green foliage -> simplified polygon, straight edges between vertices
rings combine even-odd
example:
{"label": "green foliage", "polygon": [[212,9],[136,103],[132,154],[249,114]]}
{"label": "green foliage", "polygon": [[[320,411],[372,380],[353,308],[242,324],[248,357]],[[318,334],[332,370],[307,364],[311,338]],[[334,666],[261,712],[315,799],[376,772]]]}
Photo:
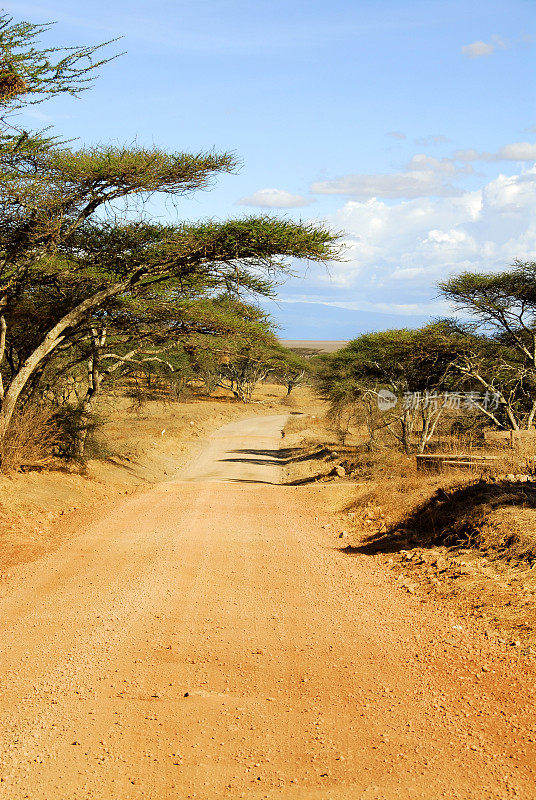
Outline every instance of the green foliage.
{"label": "green foliage", "polygon": [[[417,330],[400,329],[362,335],[337,352],[315,359],[317,366],[315,370],[317,387],[321,396],[329,402],[331,416],[340,428],[346,430],[351,418],[364,422],[368,428],[370,447],[377,445],[377,431],[387,432],[398,441],[405,451],[409,451],[412,445],[412,436],[418,420],[421,424],[417,448],[422,451],[432,436],[442,412],[441,406],[434,402],[428,403],[424,398],[452,388],[456,385],[456,374],[451,368],[457,352],[453,352],[453,331],[449,324],[438,322]],[[383,412],[378,402],[379,392],[386,389],[398,398],[397,405]],[[407,392],[423,398],[412,405],[404,404],[403,397]]]}
{"label": "green foliage", "polygon": [[308,360],[289,349],[281,348],[281,352],[279,356],[276,360],[276,364],[272,376],[274,380],[287,388],[288,396],[294,388],[306,382],[309,378],[311,374],[311,368]]}
{"label": "green foliage", "polygon": [[323,356],[318,359],[318,385],[321,396],[334,404],[357,401],[366,391],[388,389],[395,393],[435,391],[441,386],[445,387],[448,382],[449,367],[452,361],[452,336],[439,322],[418,330],[402,329],[365,334],[352,341],[345,347],[331,355]]}
{"label": "green foliage", "polygon": [[480,323],[488,324],[501,332],[510,329],[532,330],[536,322],[536,263],[516,260],[512,269],[499,273],[485,274],[465,272],[439,284],[442,294],[461,310],[468,313]]}
{"label": "green foliage", "polygon": [[[94,57],[100,47],[55,49],[40,48],[37,43],[49,27],[15,22],[5,15],[0,17],[0,45],[4,58],[0,74],[0,105],[5,109],[0,144],[0,439],[5,435],[17,405],[51,391],[48,387],[60,384],[63,400],[72,404],[74,391],[76,414],[64,410],[79,451],[85,440],[93,403],[102,383],[143,369],[149,375],[159,371],[180,382],[196,370],[194,352],[212,338],[218,342],[213,360],[244,399],[256,380],[285,362],[266,317],[249,300],[273,293],[277,282],[290,273],[290,259],[330,260],[338,257],[337,236],[322,226],[262,216],[215,222],[160,224],[134,213],[154,192],[174,198],[207,188],[218,174],[235,171],[238,161],[232,153],[168,153],[160,149],[103,145],[73,149],[53,137],[7,129],[6,116],[15,109],[59,93],[78,94],[92,79],[95,68],[105,62]],[[67,439],[68,424],[59,416]]]}
{"label": "green foliage", "polygon": [[[56,440],[54,450],[55,455],[59,458],[71,461],[78,461],[82,463],[88,458],[95,457],[102,457],[105,453],[96,436],[97,431],[103,426],[104,420],[94,414],[89,415],[77,404],[66,403],[54,412],[52,419],[56,432]],[[85,444],[81,449],[81,442]]]}
{"label": "green foliage", "polygon": [[464,326],[465,348],[456,363],[459,372],[464,375],[467,383],[482,390],[496,393],[499,398],[499,407],[496,413],[487,415],[497,426],[515,428],[533,426],[536,413],[536,263],[516,260],[510,270],[494,274],[463,273],[440,284],[441,293],[463,313],[469,315],[473,322]]}
{"label": "green foliage", "polygon": [[34,24],[27,22],[16,22],[7,13],[0,13],[0,56],[1,60],[0,83],[0,104],[14,111],[24,105],[37,103],[57,94],[70,94],[75,96],[89,87],[94,79],[93,72],[111,59],[95,57],[101,49],[112,42],[90,47],[43,48],[39,46],[41,37],[51,28],[51,24]]}

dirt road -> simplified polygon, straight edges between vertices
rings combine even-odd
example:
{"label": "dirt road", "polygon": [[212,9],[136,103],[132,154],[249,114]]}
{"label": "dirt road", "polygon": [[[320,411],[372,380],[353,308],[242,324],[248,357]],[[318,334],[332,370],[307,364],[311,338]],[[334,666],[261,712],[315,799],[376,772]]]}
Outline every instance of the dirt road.
{"label": "dirt road", "polygon": [[464,621],[446,618],[398,588],[391,574],[367,556],[348,556],[324,528],[323,509],[307,506],[302,488],[278,485],[277,451],[283,417],[269,417],[233,424],[220,431],[180,480],[129,500],[54,553],[16,571],[0,585],[1,648],[0,663],[0,798],[42,800],[219,799],[358,800],[437,798],[535,798],[534,668],[520,656],[495,649],[484,637],[467,629]]}

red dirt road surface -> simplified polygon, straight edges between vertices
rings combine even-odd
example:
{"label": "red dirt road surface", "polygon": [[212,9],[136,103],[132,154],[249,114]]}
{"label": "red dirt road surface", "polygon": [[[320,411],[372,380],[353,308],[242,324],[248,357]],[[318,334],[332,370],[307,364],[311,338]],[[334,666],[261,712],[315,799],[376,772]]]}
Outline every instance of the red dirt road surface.
{"label": "red dirt road surface", "polygon": [[347,555],[324,527],[323,509],[308,507],[302,487],[279,486],[278,450],[284,416],[233,422],[215,435],[181,479],[128,500],[50,555],[15,570],[0,585],[1,650],[0,659],[0,799],[81,800],[267,798],[281,800],[349,800],[535,798],[536,739],[534,666],[520,654],[497,649],[484,636],[400,590],[390,572],[366,555]]}

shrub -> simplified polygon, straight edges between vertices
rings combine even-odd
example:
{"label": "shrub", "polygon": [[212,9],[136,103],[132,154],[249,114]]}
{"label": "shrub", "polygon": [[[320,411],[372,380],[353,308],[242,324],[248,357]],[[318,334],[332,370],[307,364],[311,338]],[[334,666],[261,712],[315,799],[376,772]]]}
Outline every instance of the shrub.
{"label": "shrub", "polygon": [[51,409],[43,406],[30,405],[25,407],[15,415],[8,432],[0,447],[0,470],[5,473],[18,470],[24,467],[47,466],[52,461],[54,450],[58,440],[58,428]]}

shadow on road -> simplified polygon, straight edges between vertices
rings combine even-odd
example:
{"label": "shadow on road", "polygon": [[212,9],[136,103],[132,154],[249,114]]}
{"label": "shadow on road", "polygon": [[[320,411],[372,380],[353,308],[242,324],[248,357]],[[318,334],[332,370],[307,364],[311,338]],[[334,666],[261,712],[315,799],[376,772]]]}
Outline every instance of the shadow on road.
{"label": "shadow on road", "polygon": [[[241,449],[230,452],[242,455],[240,457],[220,459],[223,461],[230,462],[237,462],[255,464],[275,464],[284,465],[311,460],[321,459],[330,452],[325,448],[320,448],[312,452],[304,452],[303,448],[285,448],[281,449],[269,449],[265,450],[253,449]],[[266,458],[254,458],[263,456]]]}
{"label": "shadow on road", "polygon": [[[247,449],[230,451],[237,456],[220,459],[221,462],[241,463],[258,466],[285,466],[292,463],[321,460],[330,452],[326,448],[320,448],[311,452],[304,452],[303,448],[254,449]],[[230,478],[230,482],[249,483],[265,483],[276,485],[296,486],[314,482],[319,479],[317,474],[312,476],[284,482],[265,481],[253,479]]]}

